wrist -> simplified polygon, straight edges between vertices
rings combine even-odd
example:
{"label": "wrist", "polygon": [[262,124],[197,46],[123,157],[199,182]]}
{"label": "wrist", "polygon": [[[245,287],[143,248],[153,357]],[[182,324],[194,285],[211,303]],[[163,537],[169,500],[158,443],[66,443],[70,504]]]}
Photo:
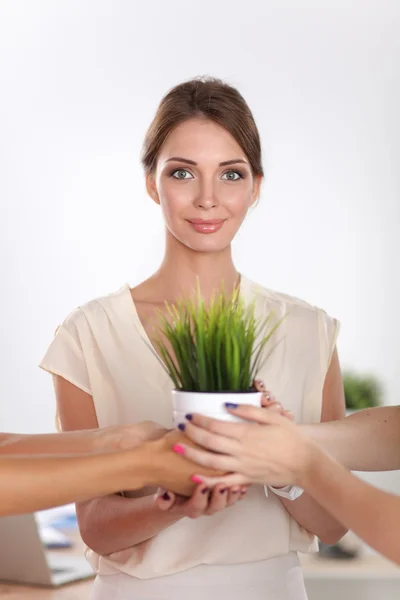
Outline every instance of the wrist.
{"label": "wrist", "polygon": [[310,488],[315,477],[318,473],[321,467],[321,463],[323,462],[324,451],[315,443],[310,441],[307,448],[303,468],[300,470],[298,479],[297,480],[297,484],[306,489]]}
{"label": "wrist", "polygon": [[111,452],[108,454],[115,468],[117,464],[118,485],[118,489],[123,490],[133,490],[156,485],[156,476],[151,453],[147,447],[149,444],[145,443],[139,447],[131,450],[123,450]]}

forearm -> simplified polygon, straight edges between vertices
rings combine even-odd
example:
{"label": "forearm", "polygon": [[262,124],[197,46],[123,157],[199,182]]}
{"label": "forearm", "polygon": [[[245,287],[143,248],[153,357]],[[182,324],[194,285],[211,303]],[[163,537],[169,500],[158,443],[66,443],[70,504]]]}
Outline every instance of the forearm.
{"label": "forearm", "polygon": [[30,457],[0,456],[0,478],[1,484],[0,507],[0,515],[25,513],[39,510],[76,501],[81,501],[100,495],[111,493],[126,485],[128,480],[131,489],[140,488],[148,481],[148,469],[140,451],[133,451],[128,454],[124,453],[78,457]]}
{"label": "forearm", "polygon": [[153,495],[133,499],[115,495],[102,497],[77,506],[77,512],[81,535],[86,544],[97,553],[104,556],[130,548],[153,537],[180,519],[180,517],[158,509],[154,503]]}
{"label": "forearm", "polygon": [[301,425],[302,429],[327,452],[340,463],[350,470],[369,471],[384,471],[400,469],[400,407],[382,407],[362,410],[349,416],[342,420],[310,425]]}
{"label": "forearm", "polygon": [[280,498],[286,509],[297,522],[308,531],[317,536],[323,542],[329,544],[335,543],[341,539],[347,531],[345,527],[330,513],[309,494],[305,491],[300,498],[292,501],[284,498]]}
{"label": "forearm", "polygon": [[390,559],[400,564],[400,546],[399,529],[397,525],[400,512],[400,498],[377,489],[362,481],[348,471],[327,455],[319,451],[316,460],[302,482],[300,483],[315,500],[347,527],[352,530],[369,545]]}
{"label": "forearm", "polygon": [[47,455],[76,454],[90,454],[101,450],[99,439],[98,430],[88,430],[86,431],[77,431],[65,433],[47,434],[12,434],[0,433],[0,456],[8,454],[11,455]]}

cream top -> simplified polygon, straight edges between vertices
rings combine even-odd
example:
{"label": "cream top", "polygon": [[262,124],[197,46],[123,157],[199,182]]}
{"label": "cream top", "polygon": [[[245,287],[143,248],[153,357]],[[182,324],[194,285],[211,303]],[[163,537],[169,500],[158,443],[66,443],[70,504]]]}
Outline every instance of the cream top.
{"label": "cream top", "polygon": [[[43,369],[66,379],[93,397],[99,427],[152,420],[168,428],[172,426],[171,390],[172,384],[139,319],[128,284],[110,296],[94,300],[72,312],[60,327],[40,365]],[[87,556],[98,573],[124,572],[143,579],[179,572],[201,564],[223,565],[259,561],[286,554],[291,551],[309,552],[316,549],[316,540],[291,517],[274,493],[266,497],[262,486],[254,485],[241,502],[219,513],[194,520],[184,518],[156,536],[129,549],[102,558],[89,549]],[[240,292],[245,301],[256,300],[256,315],[261,317],[273,311],[277,318],[288,315],[277,330],[266,351],[274,348],[258,375],[284,406],[293,411],[296,423],[320,422],[323,386],[340,325],[323,311],[297,299],[264,288],[242,277]]]}

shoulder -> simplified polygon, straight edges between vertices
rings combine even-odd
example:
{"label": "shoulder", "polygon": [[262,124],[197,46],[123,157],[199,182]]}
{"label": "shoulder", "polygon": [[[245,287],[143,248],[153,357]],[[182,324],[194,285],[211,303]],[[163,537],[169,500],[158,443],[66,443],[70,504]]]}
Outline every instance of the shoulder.
{"label": "shoulder", "polygon": [[280,317],[287,315],[290,323],[299,322],[306,324],[313,324],[330,336],[336,336],[340,328],[340,324],[338,320],[328,314],[325,310],[302,299],[280,292],[274,290],[268,289],[257,283],[247,280],[246,284],[248,291],[248,296],[256,301],[259,311],[264,312],[273,313]]}
{"label": "shoulder", "polygon": [[306,301],[279,291],[268,289],[257,283],[249,281],[247,283],[250,295],[252,297],[257,301],[264,303],[266,307],[270,310],[275,307],[281,311],[312,316],[316,316],[320,312],[325,313],[322,309],[313,305]]}
{"label": "shoulder", "polygon": [[116,291],[106,295],[98,297],[78,306],[67,315],[59,329],[63,328],[71,333],[78,332],[83,330],[88,327],[90,323],[94,321],[109,320],[112,313],[120,313],[121,306],[125,304],[130,295],[130,287],[126,284]]}

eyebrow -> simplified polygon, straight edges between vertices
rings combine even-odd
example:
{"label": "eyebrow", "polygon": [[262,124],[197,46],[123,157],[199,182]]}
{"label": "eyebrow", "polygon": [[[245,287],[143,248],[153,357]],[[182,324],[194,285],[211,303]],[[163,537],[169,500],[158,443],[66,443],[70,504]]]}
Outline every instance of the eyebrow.
{"label": "eyebrow", "polygon": [[[181,157],[171,157],[166,161],[167,163],[173,161],[181,162],[195,166],[197,166],[197,164],[195,161]],[[239,163],[244,164],[248,164],[246,160],[242,159],[233,159],[231,160],[230,160],[219,163],[219,166],[225,166],[237,164]]]}

